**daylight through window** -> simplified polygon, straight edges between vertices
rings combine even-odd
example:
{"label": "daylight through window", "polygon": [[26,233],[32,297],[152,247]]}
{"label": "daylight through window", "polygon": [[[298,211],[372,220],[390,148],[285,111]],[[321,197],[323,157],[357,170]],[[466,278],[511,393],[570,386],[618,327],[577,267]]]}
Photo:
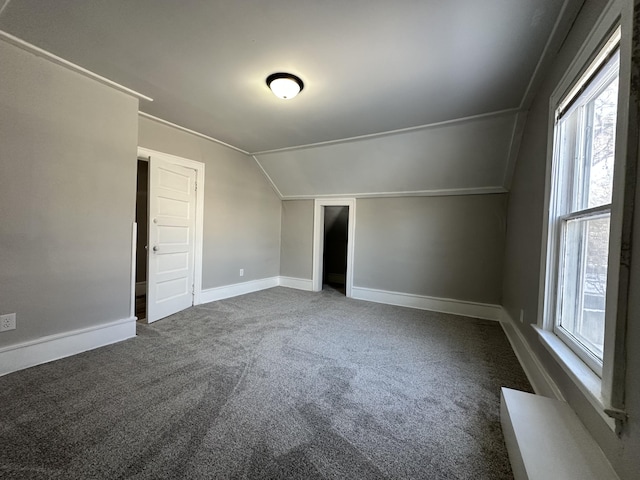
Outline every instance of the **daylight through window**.
{"label": "daylight through window", "polygon": [[603,51],[589,67],[587,73],[561,102],[556,114],[554,156],[553,192],[551,209],[553,213],[552,234],[556,236],[555,265],[555,301],[551,312],[554,317],[554,332],[600,376],[602,371],[605,324],[605,307],[615,146],[619,66],[619,50],[609,42],[607,51]]}

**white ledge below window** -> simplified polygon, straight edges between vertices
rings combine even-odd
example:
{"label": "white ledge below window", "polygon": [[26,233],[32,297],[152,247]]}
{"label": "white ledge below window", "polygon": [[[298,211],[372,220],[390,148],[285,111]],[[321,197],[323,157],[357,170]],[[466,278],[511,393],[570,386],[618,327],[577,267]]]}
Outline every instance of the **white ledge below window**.
{"label": "white ledge below window", "polygon": [[616,431],[616,421],[607,414],[605,410],[609,408],[605,403],[601,390],[602,388],[602,379],[592,370],[559,338],[552,332],[540,328],[536,325],[531,325],[537,332],[541,342],[560,366],[583,394],[592,406],[612,430]]}
{"label": "white ledge below window", "polygon": [[501,423],[515,480],[577,479],[582,480],[617,480],[618,477],[603,452],[567,403],[562,401],[502,387],[501,392]]}

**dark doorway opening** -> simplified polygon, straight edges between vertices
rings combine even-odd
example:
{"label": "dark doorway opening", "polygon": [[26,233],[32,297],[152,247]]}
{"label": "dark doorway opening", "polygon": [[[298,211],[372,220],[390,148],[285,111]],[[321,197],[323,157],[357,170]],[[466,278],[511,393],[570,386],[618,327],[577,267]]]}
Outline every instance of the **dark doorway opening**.
{"label": "dark doorway opening", "polygon": [[323,289],[330,288],[338,291],[342,294],[346,296],[347,249],[348,239],[349,206],[324,206],[324,238],[323,261]]}
{"label": "dark doorway opening", "polygon": [[137,184],[136,207],[137,239],[136,251],[135,296],[135,314],[139,321],[146,320],[146,295],[147,265],[148,221],[148,197],[149,165],[148,161],[139,159],[137,163]]}

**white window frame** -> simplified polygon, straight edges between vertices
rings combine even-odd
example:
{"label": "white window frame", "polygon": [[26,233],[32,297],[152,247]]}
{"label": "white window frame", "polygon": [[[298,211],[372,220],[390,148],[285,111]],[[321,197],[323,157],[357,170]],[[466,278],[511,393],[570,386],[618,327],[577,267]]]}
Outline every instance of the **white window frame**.
{"label": "white window frame", "polygon": [[[624,380],[619,372],[624,372],[624,324],[626,320],[626,309],[618,307],[626,304],[628,292],[618,286],[626,286],[625,276],[629,271],[621,269],[622,237],[626,234],[624,220],[626,158],[628,153],[628,135],[632,16],[631,2],[614,0],[609,3],[571,65],[550,97],[545,200],[541,262],[539,313],[536,327],[541,341],[568,376],[582,392],[608,426],[619,433],[623,427],[626,416],[624,410]],[[555,331],[556,300],[560,242],[558,222],[559,214],[554,209],[555,201],[553,188],[556,112],[563,107],[563,101],[569,101],[577,95],[576,90],[581,80],[591,76],[587,70],[611,39],[616,28],[621,28],[617,119],[612,204],[594,209],[595,214],[611,210],[603,361],[601,368],[577,354]]]}
{"label": "white window frame", "polygon": [[[576,195],[582,196],[585,192],[575,190],[576,177],[584,166],[573,163],[572,158],[585,156],[582,150],[584,119],[580,114],[572,126],[566,124],[565,129],[575,130],[570,136],[572,145],[562,158],[556,158],[561,147],[562,136],[559,117],[554,124],[554,147],[551,179],[552,185],[550,195],[551,199],[549,211],[549,236],[554,242],[554,248],[548,252],[547,267],[551,273],[550,281],[547,285],[547,310],[544,315],[553,323],[553,332],[585,363],[600,377],[602,376],[602,359],[588,349],[560,325],[561,313],[561,305],[565,300],[560,293],[560,286],[563,282],[563,272],[562,265],[567,245],[565,238],[569,222],[576,220],[585,220],[611,217],[611,203],[577,209],[572,205]],[[607,77],[599,78],[600,73],[593,74],[610,62],[609,57],[619,51],[620,29],[618,28],[585,72],[556,109],[556,112],[564,111],[568,104],[575,101],[578,108],[592,100],[604,90],[604,86],[609,84],[612,72]],[[572,150],[577,146],[579,151]]]}

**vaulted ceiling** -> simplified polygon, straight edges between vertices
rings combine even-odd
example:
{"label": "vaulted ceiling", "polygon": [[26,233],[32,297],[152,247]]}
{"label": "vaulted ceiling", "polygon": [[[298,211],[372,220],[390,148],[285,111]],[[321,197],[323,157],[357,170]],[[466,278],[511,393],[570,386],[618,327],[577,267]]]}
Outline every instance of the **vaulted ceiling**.
{"label": "vaulted ceiling", "polygon": [[[555,54],[554,46],[564,38],[582,0],[248,0],[182,1],[132,0],[11,0],[0,3],[0,29],[80,66],[153,98],[154,102],[141,101],[141,112],[207,135],[253,156],[283,198],[346,195],[473,193],[506,190],[528,101],[548,59]],[[283,102],[268,90],[265,77],[276,71],[292,72],[302,78],[306,86],[298,97]]]}

